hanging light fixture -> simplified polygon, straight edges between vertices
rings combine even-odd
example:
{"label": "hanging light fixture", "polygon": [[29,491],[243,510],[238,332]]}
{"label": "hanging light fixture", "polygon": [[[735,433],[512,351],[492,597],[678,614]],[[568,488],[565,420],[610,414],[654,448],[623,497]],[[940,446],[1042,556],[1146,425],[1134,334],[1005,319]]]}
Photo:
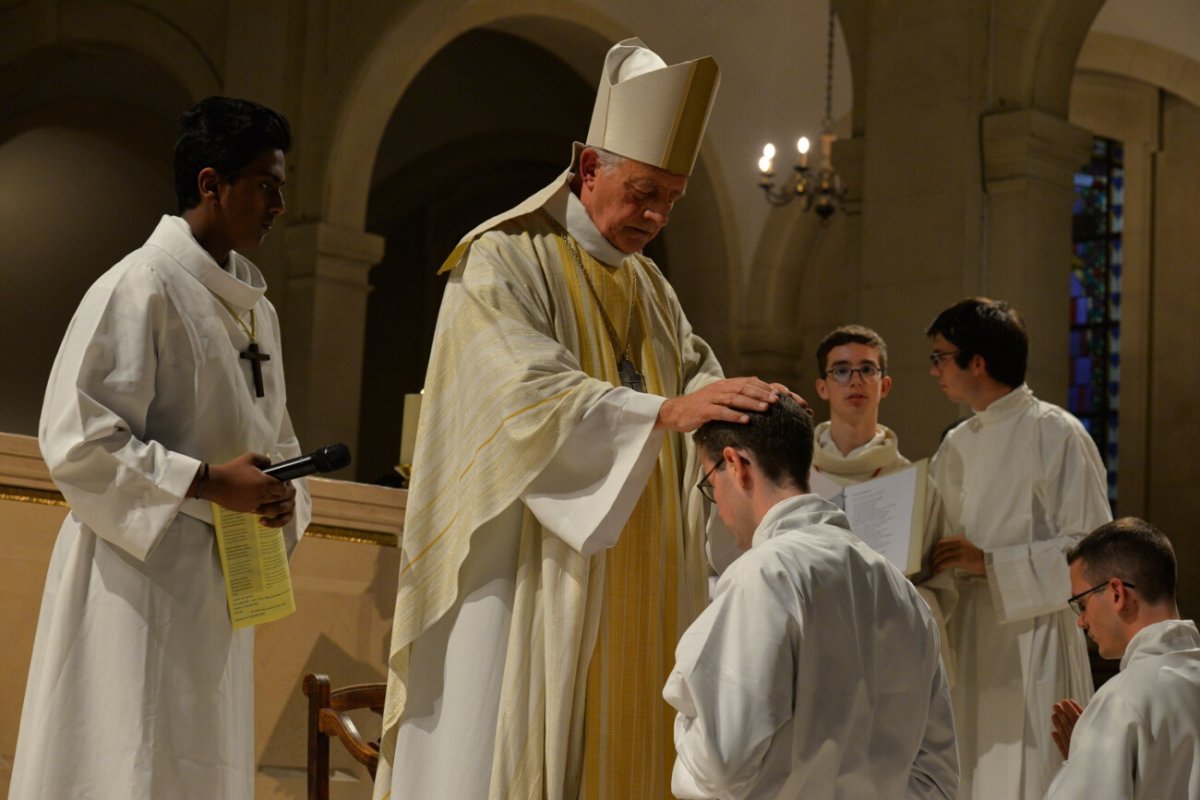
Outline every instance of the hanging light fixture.
{"label": "hanging light fixture", "polygon": [[820,140],[820,164],[816,171],[808,166],[808,156],[811,143],[806,136],[801,136],[797,142],[797,158],[794,168],[794,179],[775,186],[774,160],[777,152],[773,144],[767,143],[758,164],[760,174],[758,182],[770,204],[777,206],[785,205],[795,199],[801,199],[805,210],[814,209],[822,219],[827,219],[837,210],[847,189],[832,165],[832,145],[837,136],[833,133],[832,98],[834,37],[834,16],[831,2],[829,6],[827,48],[825,109]]}

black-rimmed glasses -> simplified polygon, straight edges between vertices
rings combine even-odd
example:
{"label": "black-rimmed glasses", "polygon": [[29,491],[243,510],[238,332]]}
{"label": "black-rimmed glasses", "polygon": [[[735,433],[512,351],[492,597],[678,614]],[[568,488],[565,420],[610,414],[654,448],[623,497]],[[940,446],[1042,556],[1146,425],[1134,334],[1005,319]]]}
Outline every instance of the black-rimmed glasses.
{"label": "black-rimmed glasses", "polygon": [[714,489],[710,479],[713,474],[724,466],[724,460],[721,460],[708,471],[697,484],[696,487],[707,500],[712,503],[716,503]]}
{"label": "black-rimmed glasses", "polygon": [[[1067,602],[1072,611],[1078,616],[1082,615],[1086,606],[1083,600],[1089,596],[1107,587],[1112,579],[1103,582],[1089,589],[1070,597]],[[1137,588],[1134,585],[1117,579],[1124,586],[1131,589]]]}
{"label": "black-rimmed glasses", "polygon": [[[716,504],[714,488],[711,482],[711,476],[716,472],[723,468],[726,462],[723,458],[709,470],[697,484],[696,487],[709,502]],[[748,466],[752,463],[747,458],[739,453],[738,458]]]}
{"label": "black-rimmed glasses", "polygon": [[849,384],[856,372],[864,382],[875,381],[879,380],[883,374],[883,369],[873,364],[864,364],[858,367],[851,367],[847,365],[838,365],[831,368],[825,373],[825,377],[832,378],[836,383],[844,385]]}

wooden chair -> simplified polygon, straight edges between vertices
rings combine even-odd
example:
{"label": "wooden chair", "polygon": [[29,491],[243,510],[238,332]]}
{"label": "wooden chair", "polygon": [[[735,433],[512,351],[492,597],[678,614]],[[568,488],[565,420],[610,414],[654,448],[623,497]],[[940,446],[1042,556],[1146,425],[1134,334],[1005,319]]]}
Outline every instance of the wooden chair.
{"label": "wooden chair", "polygon": [[386,688],[386,683],[359,684],[331,690],[329,679],[325,674],[308,673],[303,680],[303,691],[309,702],[308,727],[308,800],[330,800],[329,738],[335,735],[355,759],[366,767],[374,780],[379,758],[379,742],[366,742],[347,712],[359,709],[369,709],[382,717]]}

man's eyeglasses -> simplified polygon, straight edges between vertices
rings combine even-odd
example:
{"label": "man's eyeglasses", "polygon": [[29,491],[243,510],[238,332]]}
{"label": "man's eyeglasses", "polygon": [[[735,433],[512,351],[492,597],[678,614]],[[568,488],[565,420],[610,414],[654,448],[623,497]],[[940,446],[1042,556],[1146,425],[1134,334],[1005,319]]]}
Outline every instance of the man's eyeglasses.
{"label": "man's eyeglasses", "polygon": [[723,459],[709,470],[696,485],[701,494],[711,503],[716,503],[713,486],[710,480],[712,475],[723,467],[725,463]]}
{"label": "man's eyeglasses", "polygon": [[836,382],[843,385],[848,384],[856,372],[864,382],[879,380],[884,373],[883,369],[873,364],[864,364],[858,367],[851,367],[847,365],[838,365],[831,368],[825,373],[825,377],[831,378]]}
{"label": "man's eyeglasses", "polygon": [[[711,482],[711,476],[716,472],[723,468],[726,462],[722,459],[715,464],[703,477],[697,484],[696,487],[709,502],[716,503],[713,485]],[[738,458],[746,465],[750,465],[750,461],[739,453]]]}
{"label": "man's eyeglasses", "polygon": [[[1079,617],[1085,611],[1086,604],[1082,601],[1089,596],[1103,589],[1109,585],[1110,580],[1107,580],[1091,588],[1069,598],[1067,602],[1072,611]],[[1136,586],[1117,579],[1121,584],[1130,589],[1136,588]]]}
{"label": "man's eyeglasses", "polygon": [[932,366],[936,369],[940,369],[942,360],[951,356],[957,355],[962,351],[958,350],[948,351],[942,352],[936,350],[929,354],[929,359]]}

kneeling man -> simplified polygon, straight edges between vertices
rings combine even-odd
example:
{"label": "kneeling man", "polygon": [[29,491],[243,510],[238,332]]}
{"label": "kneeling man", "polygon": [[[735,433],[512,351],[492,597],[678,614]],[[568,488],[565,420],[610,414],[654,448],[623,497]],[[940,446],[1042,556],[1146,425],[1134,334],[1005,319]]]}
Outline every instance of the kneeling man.
{"label": "kneeling man", "polygon": [[950,699],[940,659],[936,626],[914,588],[894,566],[850,533],[846,517],[834,505],[807,491],[814,435],[809,415],[788,397],[741,425],[709,421],[693,435],[706,473],[700,485],[746,552],[721,575],[712,603],[683,636],[663,695],[677,710],[672,791],[679,798],[954,798],[957,787],[958,765]]}
{"label": "kneeling man", "polygon": [[1073,596],[1068,601],[1077,615],[1077,623],[1097,644],[1102,657],[1121,659],[1120,673],[1101,686],[1085,709],[1071,699],[1055,705],[1053,738],[1066,760],[1046,798],[1200,798],[1200,634],[1194,621],[1180,619],[1176,598],[1177,567],[1173,549],[1167,537],[1148,522],[1130,517],[1105,524],[1084,538],[1068,555]]}

